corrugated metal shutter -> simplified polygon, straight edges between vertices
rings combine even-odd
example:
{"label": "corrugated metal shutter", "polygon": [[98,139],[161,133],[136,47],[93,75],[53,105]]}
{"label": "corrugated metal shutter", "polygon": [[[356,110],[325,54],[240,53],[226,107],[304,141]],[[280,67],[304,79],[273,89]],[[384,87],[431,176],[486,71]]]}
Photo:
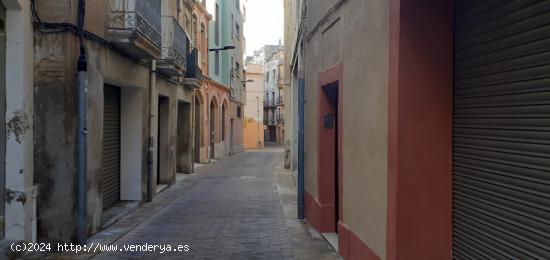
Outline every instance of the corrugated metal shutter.
{"label": "corrugated metal shutter", "polygon": [[550,1],[476,1],[456,1],[455,28],[455,47],[453,177],[453,254],[456,259],[550,259]]}
{"label": "corrugated metal shutter", "polygon": [[120,98],[120,88],[109,86],[105,86],[104,91],[104,104],[103,135],[103,151],[102,184],[103,208],[108,208],[120,200],[120,174],[121,130],[120,121],[121,117]]}

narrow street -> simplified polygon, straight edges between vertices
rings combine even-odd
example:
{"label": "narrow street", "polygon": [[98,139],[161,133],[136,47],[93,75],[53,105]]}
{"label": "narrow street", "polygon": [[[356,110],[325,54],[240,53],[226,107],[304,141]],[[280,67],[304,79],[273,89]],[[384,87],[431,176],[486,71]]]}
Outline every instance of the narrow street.
{"label": "narrow street", "polygon": [[[295,186],[290,173],[282,168],[282,148],[269,148],[262,151],[248,151],[212,164],[199,166],[193,175],[179,175],[176,185],[157,196],[154,202],[140,208],[120,222],[91,238],[92,239],[115,233],[123,227],[143,218],[142,222],[130,229],[112,244],[118,246],[118,252],[103,252],[93,259],[117,259],[131,257],[144,257],[165,258],[176,257],[188,259],[338,259],[337,254],[323,238],[304,221],[296,219],[296,195]],[[171,245],[173,249],[180,245],[189,245],[189,252],[126,252],[123,247],[130,245]]]}

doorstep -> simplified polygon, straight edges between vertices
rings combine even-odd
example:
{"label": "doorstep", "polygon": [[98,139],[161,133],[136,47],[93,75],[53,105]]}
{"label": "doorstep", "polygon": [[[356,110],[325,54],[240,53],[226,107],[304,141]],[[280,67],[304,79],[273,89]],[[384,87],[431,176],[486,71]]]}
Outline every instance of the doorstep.
{"label": "doorstep", "polygon": [[167,189],[168,187],[168,185],[164,184],[157,184],[156,187],[156,193],[158,194]]}
{"label": "doorstep", "polygon": [[336,252],[339,252],[339,246],[338,241],[339,243],[338,234],[336,233],[321,233],[322,237],[331,245]]}
{"label": "doorstep", "polygon": [[101,230],[105,229],[115,223],[119,220],[138,208],[140,205],[139,201],[120,201],[110,208],[103,212],[101,219]]}

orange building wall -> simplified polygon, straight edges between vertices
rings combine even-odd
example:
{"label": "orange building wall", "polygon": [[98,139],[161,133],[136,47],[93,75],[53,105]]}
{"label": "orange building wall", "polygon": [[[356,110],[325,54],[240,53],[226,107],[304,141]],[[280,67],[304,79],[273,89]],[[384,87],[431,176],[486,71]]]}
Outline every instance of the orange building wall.
{"label": "orange building wall", "polygon": [[[247,117],[243,120],[243,133],[244,149],[256,149],[264,147],[264,129],[263,122],[259,122],[253,118]],[[259,144],[257,143],[259,139]]]}

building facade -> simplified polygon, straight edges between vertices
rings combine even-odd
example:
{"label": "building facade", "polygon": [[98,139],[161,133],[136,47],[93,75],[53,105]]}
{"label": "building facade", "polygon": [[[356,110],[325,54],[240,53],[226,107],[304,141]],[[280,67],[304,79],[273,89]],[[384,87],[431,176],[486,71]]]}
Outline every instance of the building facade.
{"label": "building facade", "polygon": [[283,144],[284,128],[284,101],[283,78],[283,57],[284,53],[283,46],[280,45],[276,46],[265,46],[265,63],[264,68],[265,72],[264,89],[265,96],[264,109],[264,118],[265,130],[264,137],[265,141],[277,144]]}
{"label": "building facade", "polygon": [[305,217],[321,233],[337,233],[339,252],[345,259],[499,259],[548,258],[550,253],[547,245],[550,227],[548,220],[549,186],[546,161],[549,149],[546,137],[548,117],[545,59],[547,53],[546,36],[547,2],[496,3],[473,1],[379,1],[341,0],[337,1],[285,1],[288,33],[292,54],[287,56],[291,86],[297,78],[299,129],[304,122],[304,135],[299,137],[298,183],[304,190]]}
{"label": "building facade", "polygon": [[284,141],[285,147],[284,167],[291,170],[295,176],[297,176],[298,166],[298,135],[299,131],[298,94],[299,83],[298,74],[299,49],[297,44],[300,44],[302,35],[300,23],[303,18],[301,14],[306,11],[303,7],[305,1],[301,0],[283,0],[284,12],[284,57],[283,61],[285,70],[283,80],[283,84],[285,104],[285,137]]}
{"label": "building facade", "polygon": [[246,63],[246,77],[247,81],[251,81],[246,85],[246,105],[244,109],[243,137],[244,149],[260,149],[264,147],[264,127],[263,120],[264,112],[263,114],[264,92],[264,81],[265,77],[263,63],[257,64],[251,60]]}
{"label": "building facade", "polygon": [[[0,6],[0,20],[2,24],[0,31],[0,122],[0,133],[2,137],[0,141],[0,191],[2,195],[0,201],[0,252],[13,241],[36,241],[37,232],[36,228],[37,214],[36,208],[38,188],[34,181],[34,144],[33,137],[35,132],[33,119],[35,108],[33,102],[34,98],[32,81],[34,73],[33,60],[33,25],[30,19],[31,15],[31,6],[30,1],[1,1]],[[1,259],[5,255],[0,255]]]}
{"label": "building facade", "polygon": [[[245,12],[246,0],[240,1],[222,1],[218,0],[207,3],[209,12],[214,16],[210,23],[209,42],[210,49],[218,49],[209,53],[209,75],[212,80],[222,88],[227,88],[229,95],[229,99],[227,102],[227,107],[224,107],[225,103],[220,103],[218,107],[224,110],[218,112],[222,114],[220,127],[212,127],[210,132],[211,140],[217,140],[221,142],[217,145],[221,148],[215,148],[214,154],[214,158],[218,158],[242,151],[244,149],[243,144],[243,108],[245,104],[244,89],[245,82],[244,71],[244,61],[243,56],[245,45],[245,41],[243,31],[243,25],[245,21]],[[220,132],[221,138],[215,138],[218,132]],[[214,129],[222,129],[216,133]],[[232,48],[223,48],[230,46]]]}
{"label": "building facade", "polygon": [[176,172],[189,173],[193,172],[193,92],[200,85],[201,75],[197,70],[198,56],[188,31],[191,22],[186,20],[193,12],[196,1],[117,1],[88,1],[84,13],[83,53],[80,48],[77,23],[80,13],[76,4],[58,0],[30,1],[10,1],[0,3],[0,18],[6,26],[0,33],[0,61],[0,101],[5,104],[0,112],[6,121],[5,128],[0,129],[7,137],[0,144],[3,202],[0,217],[2,224],[2,238],[13,241],[73,241],[77,236],[78,203],[77,172],[78,138],[77,123],[79,118],[77,92],[77,62],[79,55],[84,54],[88,57],[85,76],[87,85],[87,95],[85,108],[87,147],[86,167],[85,236],[95,233],[116,220],[109,212],[132,205],[139,205],[149,200],[165,187],[174,183]]}

